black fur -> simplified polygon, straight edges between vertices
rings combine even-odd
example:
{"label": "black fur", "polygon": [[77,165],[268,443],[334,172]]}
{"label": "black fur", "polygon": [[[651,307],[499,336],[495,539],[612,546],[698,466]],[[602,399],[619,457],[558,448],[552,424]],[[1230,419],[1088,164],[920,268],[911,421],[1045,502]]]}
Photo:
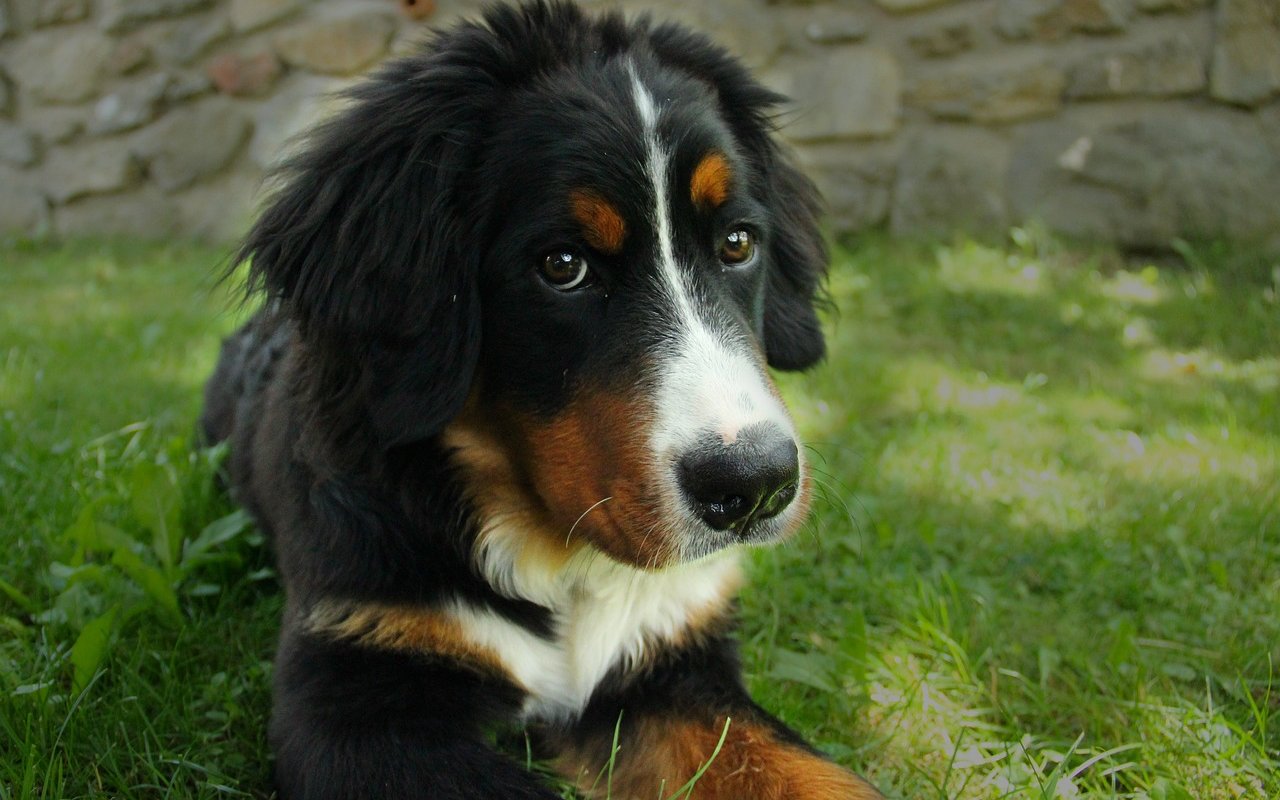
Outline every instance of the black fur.
{"label": "black fur", "polygon": [[[649,243],[638,230],[620,255],[592,254],[602,285],[577,296],[560,296],[527,279],[538,254],[577,235],[552,204],[583,175],[622,183],[626,165],[642,158],[622,132],[637,126],[624,93],[623,56],[650,81],[689,101],[671,113],[683,139],[730,152],[747,191],[724,210],[756,221],[767,250],[762,273],[702,277],[699,290],[721,315],[759,339],[770,365],[787,371],[812,366],[825,352],[813,305],[827,265],[815,190],[780,151],[769,118],[781,98],[761,86],[730,56],[697,33],[609,15],[593,20],[566,2],[490,8],[483,19],[440,34],[415,55],[390,62],[349,93],[347,108],[317,130],[280,175],[280,187],[239,251],[238,261],[251,263],[251,286],[267,297],[265,309],[227,343],[207,389],[204,430],[209,441],[231,441],[233,491],[272,536],[288,598],[277,665],[271,739],[283,798],[554,798],[534,777],[484,744],[489,731],[518,717],[523,692],[498,676],[428,654],[380,650],[320,636],[303,623],[313,606],[329,598],[429,607],[455,597],[493,612],[550,641],[555,632],[550,609],[496,592],[474,567],[475,490],[460,473],[440,435],[477,394],[548,419],[580,385],[637,387],[625,379],[639,348],[663,336],[641,303],[647,295],[623,264]],[[723,632],[671,650],[642,675],[615,671],[603,682],[577,725],[558,723],[543,730],[546,741],[578,743],[611,732],[620,708],[740,712],[774,727],[788,741],[801,741],[752,703],[740,681],[736,644]],[[700,221],[680,246],[692,260],[725,221]],[[622,211],[643,218],[639,196]]]}

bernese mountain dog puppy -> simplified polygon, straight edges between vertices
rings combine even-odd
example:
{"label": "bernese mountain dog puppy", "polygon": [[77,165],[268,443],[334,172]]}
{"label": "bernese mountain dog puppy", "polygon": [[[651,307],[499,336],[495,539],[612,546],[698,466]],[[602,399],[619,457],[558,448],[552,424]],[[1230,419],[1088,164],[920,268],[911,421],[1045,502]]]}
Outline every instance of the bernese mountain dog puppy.
{"label": "bernese mountain dog puppy", "polygon": [[767,369],[804,370],[825,353],[814,302],[827,265],[815,190],[780,150],[769,116],[781,100],[709,39],[681,27],[583,12],[566,2],[537,1],[488,9],[482,20],[439,33],[415,55],[393,60],[348,93],[347,104],[284,167],[282,182],[237,255],[266,301],[261,311],[227,341],[206,391],[205,435],[229,443],[232,490],[272,539],[286,594],[270,731],[281,798],[549,799],[558,796],[491,743],[501,728],[524,727],[540,753],[588,796],[648,800],[672,796],[701,770],[692,797],[708,800],[877,798],[871,785],[828,760],[751,700],[743,684],[733,629],[742,547],[776,542],[800,527],[810,501],[810,478],[796,431]]}

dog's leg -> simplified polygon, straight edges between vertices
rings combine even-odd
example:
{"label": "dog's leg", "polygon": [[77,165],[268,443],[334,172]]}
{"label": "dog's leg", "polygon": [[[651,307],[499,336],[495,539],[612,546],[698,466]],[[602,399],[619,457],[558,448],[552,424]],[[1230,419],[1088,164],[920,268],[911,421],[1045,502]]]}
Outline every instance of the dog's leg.
{"label": "dog's leg", "polygon": [[276,757],[276,782],[281,800],[377,800],[381,798],[433,800],[555,800],[558,796],[540,785],[534,776],[516,763],[492,750],[485,742],[486,730],[498,718],[509,716],[519,693],[499,679],[401,652],[383,651],[289,632],[287,628],[277,660],[271,738]]}
{"label": "dog's leg", "polygon": [[880,800],[881,796],[869,783],[823,757],[787,727],[756,705],[742,688],[735,644],[730,639],[717,639],[689,649],[651,670],[644,677],[607,697],[597,695],[576,727],[552,738],[551,745],[559,750],[558,768],[590,796],[615,800],[650,800],[672,796],[702,771],[691,796],[700,800]]}

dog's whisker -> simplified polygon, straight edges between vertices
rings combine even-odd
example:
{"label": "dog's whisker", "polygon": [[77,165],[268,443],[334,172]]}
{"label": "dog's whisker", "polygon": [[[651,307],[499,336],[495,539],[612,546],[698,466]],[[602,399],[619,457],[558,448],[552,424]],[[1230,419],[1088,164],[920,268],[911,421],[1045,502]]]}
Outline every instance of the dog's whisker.
{"label": "dog's whisker", "polygon": [[604,503],[614,498],[611,496],[607,496],[594,503],[584,511],[578,517],[570,528],[565,539],[565,548],[569,546],[571,537],[579,524],[589,513]]}

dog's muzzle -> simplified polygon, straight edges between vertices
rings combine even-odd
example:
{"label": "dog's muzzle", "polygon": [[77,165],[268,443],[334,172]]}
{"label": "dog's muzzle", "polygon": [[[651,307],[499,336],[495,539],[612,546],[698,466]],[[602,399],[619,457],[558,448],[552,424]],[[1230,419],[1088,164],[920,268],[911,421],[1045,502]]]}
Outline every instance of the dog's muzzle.
{"label": "dog's muzzle", "polygon": [[748,538],[755,526],[782,513],[797,496],[800,482],[800,468],[798,448],[794,439],[774,423],[760,423],[742,430],[732,443],[726,444],[720,436],[713,434],[700,437],[698,443],[680,458],[677,469],[679,483],[687,502],[696,516],[716,531],[730,531],[742,538]]}

